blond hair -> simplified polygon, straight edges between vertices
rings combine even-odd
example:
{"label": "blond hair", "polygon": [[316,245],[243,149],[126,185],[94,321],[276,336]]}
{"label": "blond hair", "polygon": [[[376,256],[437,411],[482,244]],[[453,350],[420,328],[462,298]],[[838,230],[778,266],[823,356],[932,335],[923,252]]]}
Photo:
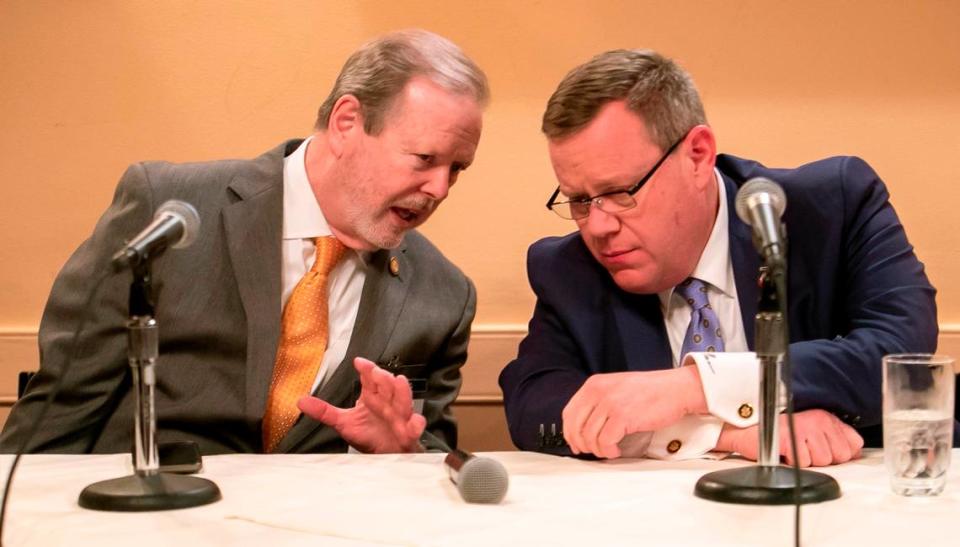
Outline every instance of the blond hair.
{"label": "blond hair", "polygon": [[334,104],[344,95],[353,95],[359,100],[364,118],[364,130],[371,135],[378,134],[383,128],[386,115],[393,103],[410,79],[416,76],[423,76],[451,92],[470,95],[483,107],[489,99],[489,89],[485,74],[459,47],[447,39],[431,32],[414,29],[390,33],[366,43],[350,56],[344,65],[329,95],[319,109],[315,128],[320,131],[326,130]]}

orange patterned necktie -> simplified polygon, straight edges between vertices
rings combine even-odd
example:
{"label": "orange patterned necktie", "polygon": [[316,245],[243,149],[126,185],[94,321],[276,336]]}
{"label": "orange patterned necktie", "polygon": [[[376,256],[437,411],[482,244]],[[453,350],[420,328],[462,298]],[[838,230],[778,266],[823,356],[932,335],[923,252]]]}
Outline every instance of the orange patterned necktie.
{"label": "orange patterned necktie", "polygon": [[333,236],[315,238],[316,254],[314,265],[304,276],[294,289],[284,308],[281,326],[281,334],[263,424],[263,440],[265,453],[271,453],[290,429],[301,413],[296,404],[299,398],[309,394],[327,348],[329,335],[328,310],[328,291],[327,287],[329,274],[344,256],[345,246]]}

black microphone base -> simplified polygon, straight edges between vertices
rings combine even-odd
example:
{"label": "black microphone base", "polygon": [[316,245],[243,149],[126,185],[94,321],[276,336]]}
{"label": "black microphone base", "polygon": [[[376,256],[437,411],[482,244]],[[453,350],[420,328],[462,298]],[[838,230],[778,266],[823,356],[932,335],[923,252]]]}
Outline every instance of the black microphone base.
{"label": "black microphone base", "polygon": [[[695,496],[716,502],[756,505],[794,505],[794,487],[796,483],[795,469],[784,466],[754,466],[752,467],[724,470],[708,473],[699,479],[695,487]],[[826,474],[800,469],[800,482],[799,503],[804,504],[818,503],[837,499],[842,495],[837,481]]]}
{"label": "black microphone base", "polygon": [[125,512],[154,511],[186,508],[208,504],[222,499],[218,488],[213,482],[199,477],[161,473],[153,475],[146,476],[134,475],[101,481],[87,486],[81,493],[78,501],[80,506],[89,509],[105,511],[121,511]]}

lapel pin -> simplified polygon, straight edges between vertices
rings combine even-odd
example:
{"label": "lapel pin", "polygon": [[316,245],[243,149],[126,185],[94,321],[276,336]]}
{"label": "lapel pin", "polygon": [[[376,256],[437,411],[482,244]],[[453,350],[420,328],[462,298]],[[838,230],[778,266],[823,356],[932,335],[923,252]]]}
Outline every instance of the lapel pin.
{"label": "lapel pin", "polygon": [[398,260],[395,256],[391,256],[389,263],[389,269],[390,273],[394,276],[398,276],[400,271],[400,265]]}

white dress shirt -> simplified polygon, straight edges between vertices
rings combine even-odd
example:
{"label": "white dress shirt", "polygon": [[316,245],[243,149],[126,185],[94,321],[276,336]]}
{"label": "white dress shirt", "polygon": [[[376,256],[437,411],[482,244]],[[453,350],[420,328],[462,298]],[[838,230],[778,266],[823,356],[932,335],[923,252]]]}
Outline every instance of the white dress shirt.
{"label": "white dress shirt", "polygon": [[[692,276],[706,282],[708,299],[719,321],[725,352],[712,354],[690,353],[682,364],[698,367],[708,408],[709,415],[689,415],[671,426],[654,432],[646,451],[647,456],[662,459],[683,459],[703,456],[715,447],[724,423],[745,427],[757,423],[759,392],[759,369],[754,353],[748,350],[729,249],[729,220],[725,186],[721,174],[715,169],[719,203],[716,219],[710,236]],[[658,294],[672,352],[674,367],[679,366],[680,353],[692,312],[686,301],[671,288]],[[741,414],[746,404],[752,414],[745,419]]]}
{"label": "white dress shirt", "polygon": [[[332,235],[307,177],[305,162],[305,152],[312,138],[308,138],[290,155],[284,158],[284,170],[282,266],[281,274],[282,290],[280,305],[282,309],[293,290],[315,261],[315,245],[312,238]],[[340,364],[348,348],[358,311],[366,274],[366,253],[348,249],[343,259],[332,271],[328,280],[329,339],[327,348],[311,390],[313,392],[328,379]]]}

